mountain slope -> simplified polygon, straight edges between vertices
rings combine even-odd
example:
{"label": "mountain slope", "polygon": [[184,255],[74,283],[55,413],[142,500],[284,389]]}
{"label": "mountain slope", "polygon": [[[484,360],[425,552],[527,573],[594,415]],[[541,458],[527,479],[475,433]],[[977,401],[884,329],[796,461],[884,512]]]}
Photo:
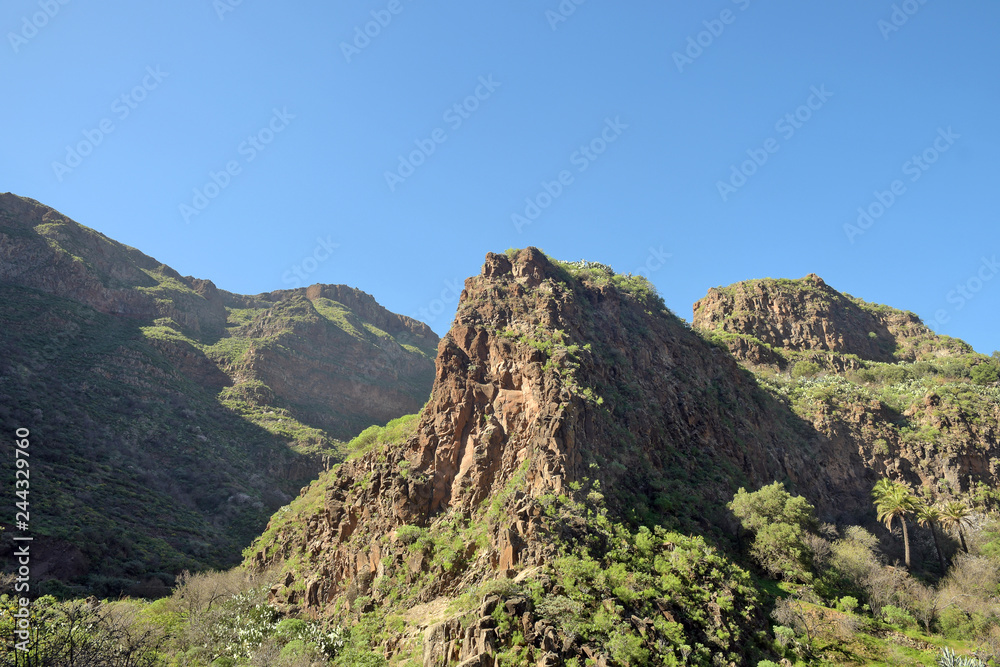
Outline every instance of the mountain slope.
{"label": "mountain slope", "polygon": [[32,566],[37,582],[52,577],[103,593],[162,591],[180,569],[231,564],[276,508],[339,456],[338,444],[368,426],[420,408],[430,388],[437,337],[423,324],[384,310],[367,294],[345,286],[323,285],[245,297],[219,290],[209,281],[182,276],[151,258],[76,223],[32,200],[0,194],[0,424],[6,431],[27,427],[32,433],[34,510],[32,528],[42,545]]}
{"label": "mountain slope", "polygon": [[967,492],[978,493],[982,502],[996,505],[1000,470],[996,461],[1000,451],[1000,389],[997,385],[998,361],[976,353],[964,341],[934,334],[913,314],[838,293],[813,274],[799,280],[753,280],[713,290],[694,306],[693,327],[726,348],[757,377],[760,384],[823,437],[843,441],[843,448],[856,448],[868,467],[939,498]]}
{"label": "mountain slope", "polygon": [[[779,479],[815,504],[823,521],[874,524],[869,492],[880,475],[904,475],[932,461],[961,485],[995,481],[989,468],[997,446],[986,439],[955,459],[937,460],[918,448],[883,449],[879,435],[891,442],[898,414],[873,397],[806,411],[782,392],[774,372],[754,375],[710,339],[745,337],[778,356],[814,350],[865,366],[858,352],[884,359],[897,345],[869,344],[866,306],[813,327],[804,313],[822,311],[831,300],[845,307],[853,301],[830,290],[814,301],[815,281],[791,289],[802,308],[747,308],[746,322],[777,320],[775,331],[799,332],[787,348],[768,347],[766,327],[699,335],[671,314],[643,279],[617,275],[599,264],[558,264],[532,248],[504,255],[488,255],[480,276],[467,279],[453,327],[439,345],[434,391],[421,414],[353,443],[354,453],[273,517],[264,535],[245,553],[248,566],[279,566],[286,572],[271,599],[289,611],[316,610],[351,627],[357,651],[365,648],[432,666],[458,659],[474,664],[558,664],[560,660],[593,658],[615,664],[644,659],[753,664],[760,656],[752,638],[767,622],[751,583],[723,553],[735,553],[736,523],[724,505],[741,485],[754,489]],[[935,350],[965,349],[893,311],[875,334],[922,341]],[[979,407],[979,428],[996,429],[1000,402],[991,389]],[[723,554],[680,533],[705,535]],[[810,407],[832,398],[810,393]]]}

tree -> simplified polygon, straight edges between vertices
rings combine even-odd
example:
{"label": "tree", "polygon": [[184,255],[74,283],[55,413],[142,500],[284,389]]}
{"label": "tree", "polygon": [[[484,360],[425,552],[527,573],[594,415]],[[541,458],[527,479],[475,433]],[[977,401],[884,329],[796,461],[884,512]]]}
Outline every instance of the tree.
{"label": "tree", "polygon": [[924,504],[918,507],[917,514],[918,523],[922,526],[928,526],[931,530],[935,547],[941,568],[942,575],[946,574],[947,568],[946,563],[941,549],[937,533],[937,526],[940,522],[941,518],[941,511],[936,507]]}
{"label": "tree", "polygon": [[1000,378],[1000,366],[995,362],[985,362],[972,367],[970,375],[974,383],[981,385],[987,385],[996,383]]}
{"label": "tree", "polygon": [[741,487],[728,506],[739,520],[744,528],[755,533],[751,553],[761,566],[774,575],[804,581],[809,580],[810,550],[805,541],[805,536],[816,524],[813,506],[802,497],[791,495],[778,481],[751,493]]}
{"label": "tree", "polygon": [[908,487],[904,483],[881,479],[875,486],[872,492],[878,516],[878,520],[883,522],[891,532],[893,520],[898,519],[901,525],[904,543],[904,559],[907,570],[911,568],[910,549],[907,525],[905,518],[916,511],[918,503]]}
{"label": "tree", "polygon": [[950,532],[957,532],[962,548],[965,553],[969,552],[965,541],[963,528],[969,528],[972,524],[971,511],[967,505],[960,501],[953,501],[946,504],[941,511],[941,524]]}

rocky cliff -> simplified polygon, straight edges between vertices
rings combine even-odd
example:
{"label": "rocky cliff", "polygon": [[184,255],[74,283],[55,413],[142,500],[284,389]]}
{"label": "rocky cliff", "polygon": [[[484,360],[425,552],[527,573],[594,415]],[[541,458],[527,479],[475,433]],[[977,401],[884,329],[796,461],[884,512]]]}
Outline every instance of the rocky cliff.
{"label": "rocky cliff", "polygon": [[834,370],[860,368],[865,361],[892,363],[972,351],[963,343],[935,335],[913,313],[871,304],[836,291],[813,273],[800,280],[768,279],[746,281],[723,288],[712,288],[705,297],[694,305],[693,328],[721,338],[737,359],[752,365],[773,365],[783,369],[790,360],[811,358]]}
{"label": "rocky cliff", "polygon": [[0,427],[30,429],[34,437],[32,490],[46,501],[35,506],[33,526],[50,547],[38,551],[34,574],[109,595],[163,589],[181,569],[231,564],[273,511],[340,456],[338,445],[369,426],[416,410],[426,401],[433,379],[433,356],[439,339],[426,325],[384,310],[371,296],[350,287],[328,284],[245,297],[220,290],[210,281],[188,277],[33,200],[2,193],[0,205]]}
{"label": "rocky cliff", "polygon": [[822,436],[841,441],[844,449],[856,449],[870,468],[906,482],[930,495],[974,492],[987,495],[998,483],[998,397],[995,375],[985,371],[998,364],[959,340],[934,334],[912,313],[874,304],[838,292],[813,273],[800,280],[754,280],[712,290],[694,306],[693,327],[728,350],[756,376],[761,385]]}
{"label": "rocky cliff", "polygon": [[[741,484],[754,489],[778,479],[816,504],[824,520],[862,522],[871,518],[870,489],[880,475],[913,476],[920,469],[960,486],[993,479],[997,398],[975,443],[968,443],[951,459],[932,459],[908,435],[906,417],[872,394],[810,394],[797,403],[774,380],[747,372],[711,335],[698,335],[671,314],[643,279],[617,275],[600,265],[557,263],[532,248],[507,255],[488,255],[480,275],[466,281],[453,327],[440,343],[432,398],[406,432],[382,445],[361,449],[272,519],[269,529],[248,553],[248,562],[259,569],[278,564],[287,573],[271,595],[278,604],[336,615],[402,615],[410,629],[381,636],[381,651],[406,651],[418,629],[425,628],[423,664],[444,664],[452,658],[487,664],[514,642],[505,613],[523,621],[532,660],[582,659],[597,649],[559,626],[557,612],[525,609],[529,588],[558,598],[564,590],[556,563],[583,543],[607,567],[616,567],[593,533],[594,517],[703,534],[722,546],[735,539],[735,526],[724,506]],[[713,291],[696,309],[696,324],[718,323],[718,330],[757,346],[756,363],[775,361],[776,373],[797,353],[817,351],[836,360],[828,364],[864,368],[867,360],[896,359],[898,340],[937,340],[909,314],[873,311],[810,277],[786,293],[760,292],[753,285]],[[656,617],[679,623],[689,640],[738,662],[750,654],[728,655],[711,633],[746,633],[756,611],[747,599],[738,619],[721,612],[707,621],[661,601],[662,610],[611,600],[609,610],[642,643],[669,642]],[[449,616],[439,602],[509,578],[516,583],[501,601]],[[666,550],[681,538],[664,540]]]}

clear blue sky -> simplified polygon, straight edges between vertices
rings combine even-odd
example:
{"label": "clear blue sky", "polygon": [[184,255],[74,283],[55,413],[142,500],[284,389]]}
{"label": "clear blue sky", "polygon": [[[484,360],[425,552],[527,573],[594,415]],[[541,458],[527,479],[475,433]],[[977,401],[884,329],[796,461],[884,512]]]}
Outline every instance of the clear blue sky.
{"label": "clear blue sky", "polygon": [[[750,278],[819,275],[840,291],[916,312],[943,333],[965,339],[985,354],[999,348],[1000,277],[997,211],[1000,4],[986,0],[898,2],[865,0],[582,3],[554,0],[473,3],[385,0],[348,3],[185,0],[163,3],[8,0],[0,11],[2,79],[0,189],[34,198],[187,274],[210,279],[226,290],[250,294],[317,282],[357,285],[393,311],[421,317],[440,333],[446,332],[457,303],[456,282],[478,272],[485,252],[534,245],[559,258],[599,260],[625,273],[646,266],[668,305],[685,319],[708,288]],[[874,215],[858,227],[859,206]]]}

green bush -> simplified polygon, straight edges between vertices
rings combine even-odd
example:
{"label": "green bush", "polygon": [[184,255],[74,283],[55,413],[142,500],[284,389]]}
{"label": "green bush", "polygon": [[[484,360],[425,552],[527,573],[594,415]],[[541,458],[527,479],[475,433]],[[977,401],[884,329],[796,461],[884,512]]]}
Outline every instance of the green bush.
{"label": "green bush", "polygon": [[410,545],[417,541],[425,531],[420,527],[412,525],[402,525],[396,529],[396,535],[398,540],[405,545]]}
{"label": "green bush", "polygon": [[939,625],[942,635],[950,639],[962,639],[973,636],[976,630],[974,621],[965,611],[957,607],[950,607],[943,610],[939,616]]}
{"label": "green bush", "polygon": [[859,605],[857,598],[850,596],[844,596],[839,599],[836,604],[836,609],[843,612],[850,613],[854,613],[857,609]]}
{"label": "green bush", "polygon": [[885,621],[890,624],[902,630],[910,629],[917,626],[917,621],[910,613],[903,609],[893,605],[887,605],[882,608],[882,614]]}
{"label": "green bush", "polygon": [[817,375],[821,371],[821,367],[817,363],[807,360],[803,360],[796,363],[792,370],[792,375],[794,378],[813,377]]}
{"label": "green bush", "polygon": [[973,381],[979,385],[984,385],[993,384],[1000,381],[1000,370],[996,364],[992,363],[981,363],[972,368],[970,374]]}
{"label": "green bush", "polygon": [[309,624],[302,619],[288,618],[279,622],[275,628],[274,635],[278,638],[286,641],[290,641],[303,636],[308,632]]}
{"label": "green bush", "polygon": [[790,580],[808,581],[810,577],[811,553],[805,541],[806,534],[816,523],[813,506],[803,498],[789,494],[778,481],[751,494],[741,487],[728,506],[739,520],[744,528],[755,533],[751,554],[762,567],[772,574]]}

